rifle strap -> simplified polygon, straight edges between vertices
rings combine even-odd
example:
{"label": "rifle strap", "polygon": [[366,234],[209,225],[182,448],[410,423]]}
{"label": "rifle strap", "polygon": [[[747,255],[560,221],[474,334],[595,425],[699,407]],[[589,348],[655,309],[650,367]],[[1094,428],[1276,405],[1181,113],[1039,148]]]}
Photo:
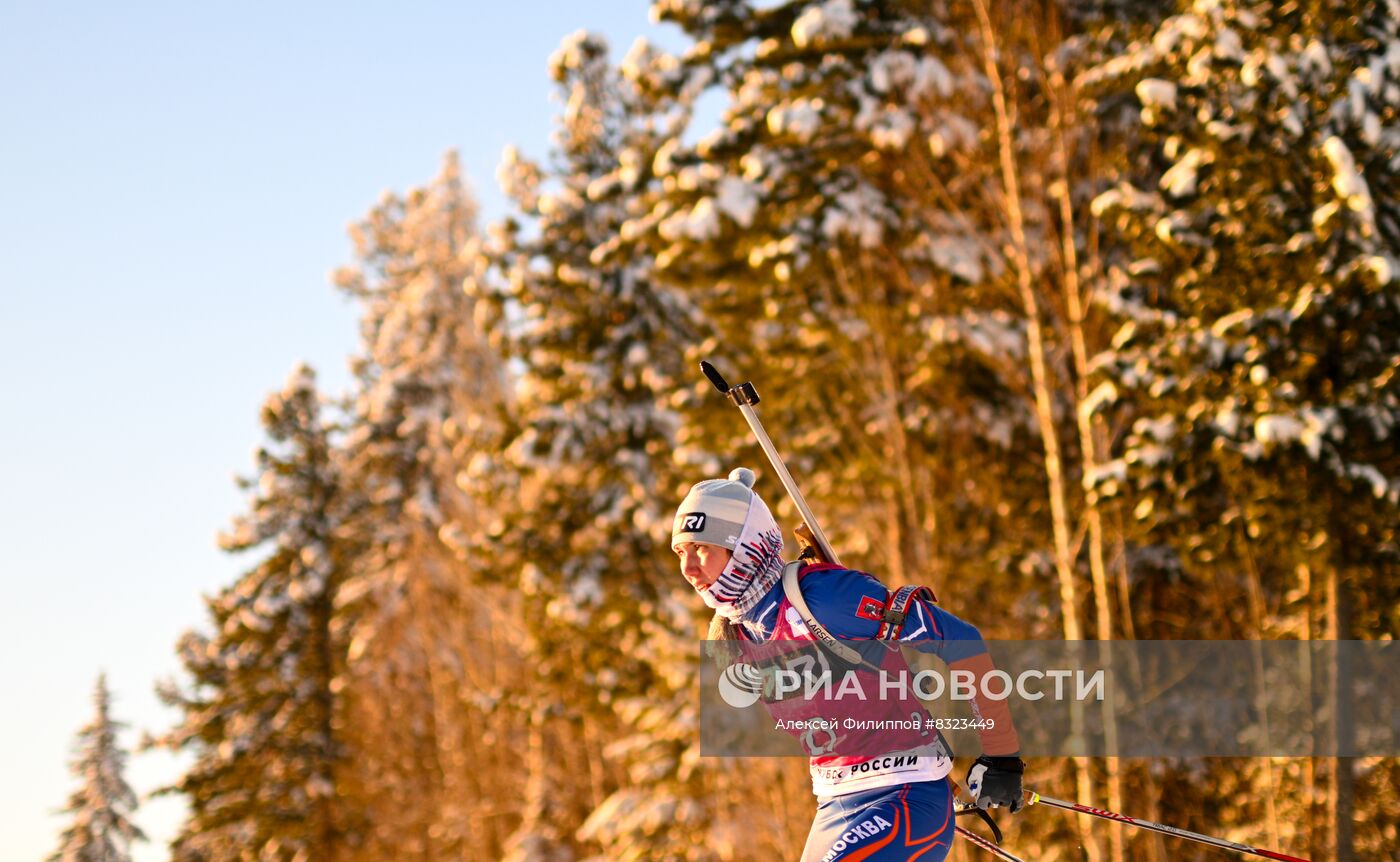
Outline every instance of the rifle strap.
{"label": "rifle strap", "polygon": [[899,588],[888,597],[881,624],[876,636],[877,641],[896,641],[902,633],[906,622],[910,605],[917,599],[925,599],[931,602],[936,602],[936,596],[928,587],[911,585]]}

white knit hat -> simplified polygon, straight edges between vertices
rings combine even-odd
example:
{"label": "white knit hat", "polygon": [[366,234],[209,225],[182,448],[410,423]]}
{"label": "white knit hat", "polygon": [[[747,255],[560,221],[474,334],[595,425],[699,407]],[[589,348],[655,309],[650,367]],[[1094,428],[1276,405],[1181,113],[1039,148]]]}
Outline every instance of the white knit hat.
{"label": "white knit hat", "polygon": [[741,467],[732,471],[727,479],[706,480],[693,486],[678,509],[673,524],[671,548],[688,541],[720,546],[732,551],[733,555],[715,583],[699,592],[706,604],[732,619],[752,607],[777,580],[781,571],[782,534],[763,499],[751,489],[755,480],[754,471]]}
{"label": "white knit hat", "polygon": [[703,481],[693,486],[678,508],[673,524],[671,548],[685,542],[696,542],[720,546],[733,551],[736,547],[753,502],[766,508],[761,499],[751,490],[756,477],[752,470],[741,467],[733,470],[727,479],[716,479]]}

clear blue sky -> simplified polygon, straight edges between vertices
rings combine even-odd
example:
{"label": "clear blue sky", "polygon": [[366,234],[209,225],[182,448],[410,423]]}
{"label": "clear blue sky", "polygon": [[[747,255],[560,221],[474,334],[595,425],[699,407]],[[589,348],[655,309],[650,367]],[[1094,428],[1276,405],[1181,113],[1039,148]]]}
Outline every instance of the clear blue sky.
{"label": "clear blue sky", "polygon": [[[63,820],[52,815],[75,784],[66,767],[73,735],[91,714],[89,696],[99,670],[107,671],[127,744],[174,721],[151,691],[157,678],[176,673],[173,645],[182,630],[202,622],[201,595],[231,580],[247,563],[218,553],[213,538],[242,504],[230,477],[248,470],[260,435],[256,409],[299,360],[311,361],[330,390],[346,386],[345,356],[356,347],[355,310],[328,285],[328,271],[351,260],[344,227],[367,211],[383,189],[403,190],[431,179],[445,150],[456,148],[489,218],[504,211],[493,175],[503,146],[512,142],[536,157],[546,152],[554,111],[545,61],[563,36],[583,27],[604,34],[619,58],[639,34],[674,46],[678,36],[650,25],[645,2],[574,3],[516,0],[398,4],[266,3],[0,3],[0,367],[3,371],[0,507],[0,859],[37,862],[53,852]],[[144,804],[137,821],[154,839],[136,850],[140,862],[167,859],[165,844],[182,814],[178,801]],[[132,756],[128,777],[142,794],[175,775],[176,761],[157,753]]]}

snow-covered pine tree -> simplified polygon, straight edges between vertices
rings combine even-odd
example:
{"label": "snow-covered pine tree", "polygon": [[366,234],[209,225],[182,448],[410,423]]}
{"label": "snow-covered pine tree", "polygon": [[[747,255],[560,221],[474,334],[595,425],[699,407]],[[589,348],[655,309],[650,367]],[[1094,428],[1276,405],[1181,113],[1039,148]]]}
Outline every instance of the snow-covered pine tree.
{"label": "snow-covered pine tree", "polygon": [[[1121,165],[1122,182],[1095,200],[1130,253],[1111,268],[1115,291],[1105,298],[1131,317],[1116,336],[1117,353],[1102,365],[1120,393],[1143,411],[1115,468],[1143,492],[1138,517],[1164,533],[1181,529],[1180,544],[1200,549],[1195,563],[1229,552],[1235,538],[1258,540],[1268,532],[1291,539],[1255,552],[1292,554],[1308,544],[1313,567],[1394,564],[1394,535],[1382,527],[1400,499],[1392,434],[1400,412],[1395,392],[1397,283],[1390,265],[1400,234],[1397,191],[1389,165],[1400,153],[1400,131],[1396,130],[1399,61],[1394,10],[1377,6],[1362,19],[1343,9],[1277,11],[1271,4],[1209,2],[1186,7],[1128,54],[1093,71],[1086,83],[1136,92],[1151,156]],[[1278,597],[1297,587],[1295,565],[1269,567],[1283,579],[1264,583],[1272,613],[1235,621],[1240,630],[1295,632]],[[1295,517],[1315,520],[1323,509],[1342,517],[1338,523],[1289,524]],[[1393,607],[1394,594],[1387,589],[1357,599]],[[1395,617],[1373,608],[1368,620],[1388,632]],[[1227,485],[1236,504],[1232,509],[1216,490]]]}
{"label": "snow-covered pine tree", "polygon": [[337,540],[340,523],[339,475],[312,370],[299,365],[282,390],[268,398],[261,411],[268,442],[256,451],[257,476],[238,482],[251,493],[249,509],[220,540],[227,552],[261,551],[265,556],[229,587],[207,600],[209,630],[188,632],[179,643],[179,657],[189,678],[186,683],[164,682],[158,689],[163,700],[183,712],[181,723],[157,740],[157,744],[193,755],[193,763],[179,780],[161,792],[183,794],[190,810],[172,844],[172,858],[180,862],[300,862],[338,859],[344,840],[340,824],[345,812],[336,808],[336,765],[340,755],[336,729],[334,683],[344,649],[331,638],[334,595],[342,574]]}
{"label": "snow-covered pine tree", "polygon": [[[933,292],[948,282],[949,269],[981,272],[976,248],[956,260],[957,242],[913,218],[901,165],[908,151],[926,139],[915,105],[951,95],[956,79],[940,59],[943,10],[921,4],[832,1],[761,7],[747,3],[657,3],[653,13],[682,27],[691,40],[673,87],[711,80],[726,99],[719,126],[672,135],[653,162],[665,192],[650,213],[659,277],[688,291],[722,337],[700,348],[783,396],[766,408],[783,437],[784,450],[845,551],[899,582],[936,573],[941,563],[929,544],[937,529],[940,474],[922,431],[930,422],[927,326]],[[686,433],[719,450],[761,459],[742,425],[711,407],[713,393],[702,385],[689,390],[684,405],[692,409]],[[952,250],[940,268],[929,245]],[[778,496],[779,517],[793,515]]]}
{"label": "snow-covered pine tree", "polygon": [[93,720],[78,732],[76,754],[70,766],[81,786],[70,795],[66,806],[61,813],[68,816],[71,824],[64,830],[58,850],[48,858],[48,862],[131,862],[130,845],[146,837],[131,819],[139,801],[124,776],[127,753],[121,746],[118,735],[124,724],[113,719],[110,712],[111,698],[104,673],[98,677],[93,697],[95,712]]}
{"label": "snow-covered pine tree", "polygon": [[347,743],[356,752],[344,776],[362,802],[364,841],[356,850],[366,860],[400,853],[426,859],[461,859],[467,841],[500,845],[500,818],[479,819],[467,801],[507,782],[506,750],[481,743],[490,720],[465,702],[464,689],[481,652],[481,632],[491,630],[489,615],[515,602],[467,584],[462,536],[479,527],[480,515],[455,484],[456,472],[488,438],[502,405],[504,380],[500,361],[479,332],[465,282],[480,277],[481,258],[475,223],[476,205],[462,180],[456,153],[449,153],[433,182],[402,195],[389,194],[351,231],[357,262],[336,272],[336,284],[362,303],[361,352],[354,364],[357,382],[345,438],[343,480],[349,505],[343,534],[353,546],[339,598],[335,628],[349,651],[344,690]]}
{"label": "snow-covered pine tree", "polygon": [[[1396,529],[1400,491],[1400,450],[1393,439],[1400,419],[1400,283],[1395,249],[1400,241],[1400,190],[1393,170],[1400,161],[1400,6],[1394,3],[1274,3],[1201,0],[1185,4],[1125,53],[1085,75],[1086,86],[1136,94],[1147,152],[1125,152],[1120,183],[1095,200],[1129,254],[1114,265],[1112,301],[1128,318],[1102,371],[1138,417],[1100,481],[1105,492],[1127,480],[1138,520],[1171,547],[1176,573],[1198,600],[1177,637],[1196,632],[1331,638],[1395,635],[1400,576]],[[1352,803],[1390,794],[1386,769],[1369,773],[1366,792],[1354,793],[1351,761],[1312,760],[1257,779],[1293,788],[1284,797],[1326,799],[1309,810],[1273,809],[1274,785],[1255,796],[1270,806],[1252,815],[1286,840],[1312,840],[1314,854],[1344,858],[1395,833],[1394,806],[1357,817]],[[1181,588],[1138,597],[1181,610]]]}
{"label": "snow-covered pine tree", "polygon": [[[976,18],[965,4],[853,3],[831,0],[760,9],[747,4],[659,3],[656,11],[683,26],[695,42],[680,62],[729,90],[720,128],[671,139],[655,161],[667,192],[654,209],[660,277],[689,290],[726,338],[722,347],[749,374],[783,395],[765,409],[790,436],[783,442],[813,499],[837,526],[837,544],[893,581],[940,579],[942,571],[957,571],[961,582],[1022,580],[1008,561],[1023,561],[1030,572],[1050,544],[1044,476],[1022,452],[1040,448],[1026,348],[1026,320],[1004,250],[1010,243],[1002,209],[994,118]],[[696,409],[683,433],[742,447],[745,431],[712,410]],[[1044,230],[1031,234],[1038,267],[1053,259]],[[1018,9],[993,23],[1048,14],[1044,9]],[[1029,51],[1023,40],[1008,47],[1009,68]],[[699,390],[688,406],[708,405],[709,392]],[[1044,578],[1024,578],[1037,592]]]}
{"label": "snow-covered pine tree", "polygon": [[[635,85],[610,66],[605,40],[580,32],[566,38],[549,63],[565,106],[556,131],[552,163],[543,167],[508,151],[500,176],[521,217],[497,228],[493,250],[504,284],[481,284],[498,308],[497,321],[517,370],[501,457],[480,453],[462,476],[481,498],[495,500],[497,519],[476,535],[492,571],[524,594],[526,610],[519,623],[536,674],[523,705],[532,724],[529,760],[535,792],[507,855],[511,860],[567,858],[585,846],[602,847],[603,858],[705,858],[709,852],[697,833],[704,807],[691,787],[694,739],[682,731],[695,708],[683,682],[694,667],[695,651],[668,647],[690,615],[675,598],[667,538],[677,481],[669,466],[678,419],[667,402],[684,372],[680,345],[695,340],[693,311],[651,281],[649,253],[617,244],[629,220],[645,215],[655,184],[651,168],[661,119],[649,115]],[[549,774],[591,775],[590,785],[571,798],[551,792]],[[608,768],[583,740],[601,735],[614,739]]]}
{"label": "snow-covered pine tree", "polygon": [[358,263],[336,271],[336,284],[363,304],[361,331],[362,351],[353,364],[359,385],[353,406],[353,428],[346,445],[351,462],[384,521],[415,523],[453,549],[472,502],[454,486],[457,465],[467,460],[498,418],[504,397],[505,380],[501,357],[489,347],[477,319],[476,284],[486,263],[476,231],[476,204],[461,177],[457,154],[448,153],[435,180],[402,196],[390,194],[351,230]]}

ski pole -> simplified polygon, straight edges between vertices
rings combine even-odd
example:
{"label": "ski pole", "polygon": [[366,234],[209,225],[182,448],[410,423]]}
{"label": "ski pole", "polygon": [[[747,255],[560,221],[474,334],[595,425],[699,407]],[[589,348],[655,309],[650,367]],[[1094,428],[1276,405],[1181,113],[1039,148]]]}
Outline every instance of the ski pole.
{"label": "ski pole", "polygon": [[802,494],[762,425],[754,408],[761,398],[750,381],[731,388],[717,369],[709,361],[701,361],[700,366],[703,373],[721,393],[725,394],[739,408],[790,497],[810,530],[817,546],[827,562],[839,563],[830,543],[817,523]]}
{"label": "ski pole", "polygon": [[1003,849],[993,842],[962,826],[956,826],[956,831],[973,844],[1008,862],[1025,862],[1018,857]]}
{"label": "ski pole", "polygon": [[1028,791],[1027,805],[1044,804],[1081,814],[1085,814],[1220,848],[1285,862],[1310,862],[1305,859],[1268,850],[1256,848],[1174,827],[1148,821],[1078,803],[1067,802],[1043,796],[1033,791]]}
{"label": "ski pole", "polygon": [[[954,816],[975,815],[980,817],[993,833],[990,840],[962,826],[956,826],[956,831],[964,836],[975,845],[992,853],[1002,859],[1015,860],[1019,858],[1000,847],[1003,837],[1002,833],[995,822],[986,811],[979,808],[974,804],[958,804],[954,806]],[[957,782],[949,778],[955,802],[961,794],[961,789]]]}

